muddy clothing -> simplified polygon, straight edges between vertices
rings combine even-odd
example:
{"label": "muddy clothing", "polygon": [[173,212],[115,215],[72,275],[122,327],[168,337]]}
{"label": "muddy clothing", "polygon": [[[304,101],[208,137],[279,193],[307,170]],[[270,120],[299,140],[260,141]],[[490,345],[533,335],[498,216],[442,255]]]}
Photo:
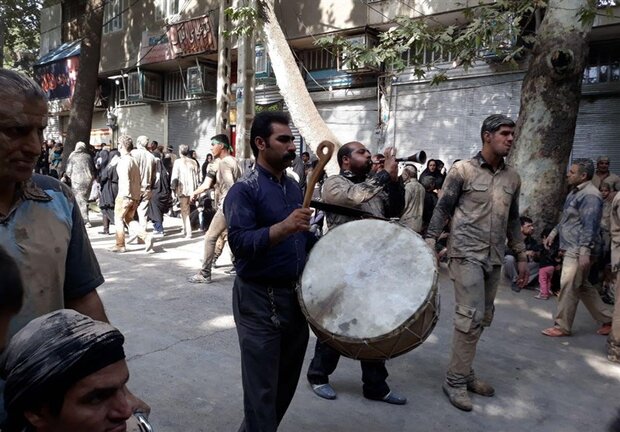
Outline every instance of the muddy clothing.
{"label": "muddy clothing", "polygon": [[152,189],[155,182],[156,174],[156,158],[147,150],[143,148],[135,148],[130,153],[138,165],[141,179],[141,193],[144,194]]}
{"label": "muddy clothing", "polygon": [[579,185],[570,192],[566,198],[560,222],[550,234],[554,237],[559,234],[560,244],[560,249],[564,251],[565,256],[576,257],[580,255],[599,255],[601,243],[600,234],[600,224],[602,213],[602,199],[599,191],[591,182],[587,181]]}
{"label": "muddy clothing", "polygon": [[70,189],[51,177],[34,175],[31,179],[22,184],[18,193],[19,197],[7,215],[0,215],[0,242],[18,264],[23,279],[25,295],[22,310],[11,320],[9,335],[13,334],[34,318],[55,310],[64,308],[65,301],[83,297],[95,290],[104,280],[98,263],[86,233],[82,219]]}
{"label": "muddy clothing", "polygon": [[599,191],[590,181],[586,181],[573,189],[566,198],[560,222],[554,229],[550,235],[554,238],[559,232],[560,249],[564,251],[564,256],[561,275],[561,288],[555,318],[555,325],[570,335],[579,300],[582,301],[594,319],[602,323],[610,323],[612,319],[612,310],[602,302],[600,295],[590,283],[580,267],[578,261],[580,256],[596,256],[600,250],[600,223],[602,211],[602,199]]}
{"label": "muddy clothing", "polygon": [[416,179],[412,178],[405,183],[405,206],[400,219],[400,222],[412,229],[419,234],[422,230],[423,222],[423,213],[426,190]]}
{"label": "muddy clothing", "polygon": [[518,204],[521,184],[519,174],[511,167],[502,163],[496,172],[484,159],[480,152],[473,159],[456,162],[449,172],[443,187],[443,193],[438,202],[429,225],[426,237],[435,239],[439,237],[447,220],[451,218],[451,234],[448,244],[448,258],[468,258],[483,262],[487,260],[493,265],[502,265],[507,239],[509,248],[517,255],[519,261],[526,261],[525,250],[520,227]]}
{"label": "muddy clothing", "polygon": [[65,176],[70,179],[71,190],[72,189],[81,214],[84,221],[88,223],[88,201],[91,191],[92,184],[95,177],[95,169],[92,157],[84,145],[79,146],[79,143],[75,151],[70,154],[66,167]]}
{"label": "muddy clothing", "polygon": [[192,159],[188,157],[182,156],[174,162],[172,171],[171,184],[176,195],[180,197],[185,196],[191,196],[192,192],[197,189],[200,183],[199,178],[199,171],[198,164]]}
{"label": "muddy clothing", "polygon": [[[342,171],[339,175],[331,176],[326,179],[323,186],[322,194],[323,200],[327,203],[354,208],[379,216],[388,218],[393,217],[399,217],[404,207],[404,188],[399,182],[391,182],[389,174],[384,170],[373,176],[356,176],[349,171]],[[357,218],[331,213],[326,214],[328,227],[337,226]]]}
{"label": "muddy clothing", "polygon": [[610,185],[612,191],[620,191],[620,176],[610,172],[608,176],[604,178],[599,177],[597,173],[595,173],[592,179],[592,183],[598,190],[602,182],[606,183]]}
{"label": "muddy clothing", "polygon": [[[620,271],[620,194],[616,194],[612,202],[610,218],[611,250],[611,265],[614,272]],[[620,363],[620,300],[616,300],[614,307],[612,326],[612,330],[608,338],[607,344],[608,352],[608,358],[613,361]],[[620,291],[620,276],[617,276],[615,285],[616,299],[618,299]]]}
{"label": "muddy clothing", "polygon": [[[340,175],[328,177],[323,186],[323,198],[326,203],[334,204],[361,209],[379,217],[388,217],[401,214],[404,206],[404,187],[398,182],[392,182],[390,176],[385,170],[373,176],[354,176],[350,171],[341,171]],[[308,368],[307,378],[311,385],[328,384],[330,375],[336,370],[340,355],[337,351],[317,339],[314,352],[314,356]],[[370,399],[379,400],[383,399],[391,390],[385,380],[389,375],[384,361],[361,361],[363,392],[364,396]],[[355,218],[331,213],[327,213],[327,220],[329,228],[354,220]]]}
{"label": "muddy clothing", "polygon": [[131,199],[139,202],[141,194],[140,190],[141,186],[141,181],[139,168],[135,160],[128,154],[121,157],[116,166],[116,170],[118,174],[118,191],[117,196]]}
{"label": "muddy clothing", "polygon": [[223,158],[216,158],[208,167],[206,177],[210,178],[214,181],[213,185],[214,191],[214,198],[217,208],[222,209],[224,200],[228,192],[232,186],[241,176],[241,171],[236,159],[232,156],[227,156]]}
{"label": "muddy clothing", "polygon": [[426,237],[437,240],[447,220],[451,219],[451,234],[448,242],[449,272],[454,284],[455,300],[454,327],[451,356],[445,382],[452,387],[463,387],[475,378],[472,367],[477,345],[484,327],[491,325],[494,314],[494,302],[501,276],[501,270],[507,236],[509,246],[517,256],[519,261],[526,261],[525,247],[520,228],[518,201],[521,181],[517,171],[503,163],[494,171],[479,152],[474,158],[456,163],[449,172],[443,187],[443,195],[439,200],[433,214]]}

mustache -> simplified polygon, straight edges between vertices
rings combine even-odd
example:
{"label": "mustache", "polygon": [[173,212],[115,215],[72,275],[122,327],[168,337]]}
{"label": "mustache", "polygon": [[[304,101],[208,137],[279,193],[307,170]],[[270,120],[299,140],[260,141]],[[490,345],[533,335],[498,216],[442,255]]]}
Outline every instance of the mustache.
{"label": "mustache", "polygon": [[296,154],[295,151],[289,151],[283,156],[283,160],[288,161],[290,160],[291,161],[295,159],[296,158]]}

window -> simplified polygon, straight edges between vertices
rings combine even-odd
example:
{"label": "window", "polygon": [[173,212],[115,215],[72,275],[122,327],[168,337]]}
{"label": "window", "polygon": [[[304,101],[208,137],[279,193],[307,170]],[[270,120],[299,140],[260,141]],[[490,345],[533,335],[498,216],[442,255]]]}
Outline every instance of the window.
{"label": "window", "polygon": [[122,30],[123,26],[123,21],[127,8],[127,4],[128,0],[110,0],[105,4],[104,14],[104,18],[103,33],[105,34],[117,31]]}
{"label": "window", "polygon": [[155,0],[155,16],[156,20],[162,20],[172,15],[180,13],[181,7],[181,0]]}
{"label": "window", "polygon": [[613,82],[620,82],[620,41],[611,41],[613,42],[593,43],[590,48],[588,63],[584,71],[583,84],[595,84]]}
{"label": "window", "polygon": [[337,68],[337,58],[330,50],[319,48],[321,49],[317,49],[306,51],[300,56],[304,64],[309,71],[326,70],[331,70]]}

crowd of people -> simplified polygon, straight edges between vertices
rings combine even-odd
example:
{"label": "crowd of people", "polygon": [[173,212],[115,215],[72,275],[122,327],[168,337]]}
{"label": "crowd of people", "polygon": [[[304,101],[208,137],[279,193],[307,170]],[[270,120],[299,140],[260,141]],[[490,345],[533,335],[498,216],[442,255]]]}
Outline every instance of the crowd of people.
{"label": "crowd of people", "polygon": [[[243,175],[226,134],[212,137],[212,153],[201,168],[191,148],[180,144],[178,156],[145,137],[119,136],[115,150],[78,143],[63,167],[62,146],[50,140],[41,146],[48,115],[45,95],[34,80],[0,68],[0,94],[8,102],[0,107],[0,268],[5,276],[0,287],[0,347],[7,347],[0,363],[0,387],[5,397],[2,431],[86,431],[123,430],[127,420],[143,421],[150,408],[126,388],[129,374],[124,357],[122,334],[110,325],[96,288],[105,281],[87,235],[89,202],[97,202],[102,214],[104,235],[114,223],[116,239],[112,252],[125,253],[126,231],[152,253],[154,237],[165,235],[164,216],[178,203],[184,237],[192,238],[194,212],[205,230],[203,265],[189,282],[211,283],[212,266],[228,240],[236,269],[232,306],[241,353],[244,417],[239,431],[276,431],[296,391],[309,338],[308,325],[295,293],[310,250],[325,231],[356,219],[351,214],[326,211],[323,225],[319,213],[300,205],[316,164],[307,152],[298,158],[288,115],[279,111],[258,113],[252,124],[250,142],[256,164]],[[450,359],[442,389],[455,408],[472,411],[471,392],[491,398],[496,390],[472,370],[481,331],[493,322],[495,296],[503,276],[515,292],[538,284],[538,300],[559,294],[553,326],[541,331],[548,337],[570,337],[578,301],[583,301],[593,318],[601,324],[596,333],[607,336],[607,352],[610,361],[620,362],[620,306],[612,310],[615,289],[614,274],[620,266],[620,178],[609,171],[609,158],[599,157],[596,168],[589,159],[573,159],[567,175],[569,190],[558,226],[542,227],[540,241],[534,240],[535,221],[519,213],[520,177],[516,170],[503,162],[513,145],[515,122],[501,113],[486,117],[481,128],[481,151],[471,159],[454,161],[448,172],[440,159],[429,160],[419,177],[415,164],[398,165],[394,147],[374,156],[360,141],[343,144],[336,155],[340,173],[320,179],[315,195],[327,204],[357,210],[373,217],[396,219],[424,237],[439,259],[445,259],[455,292],[454,328]],[[306,376],[316,395],[329,400],[338,397],[328,378],[336,371],[340,353],[318,339]],[[408,398],[390,389],[385,361],[361,361],[363,397],[401,406]]]}

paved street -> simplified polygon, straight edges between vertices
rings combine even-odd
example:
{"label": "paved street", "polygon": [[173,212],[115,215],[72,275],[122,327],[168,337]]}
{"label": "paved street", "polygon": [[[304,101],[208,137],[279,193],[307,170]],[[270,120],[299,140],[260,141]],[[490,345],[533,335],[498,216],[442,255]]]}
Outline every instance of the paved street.
{"label": "paved street", "polygon": [[[410,398],[406,406],[394,406],[366,400],[361,396],[361,371],[357,362],[343,358],[331,381],[338,394],[336,401],[321,400],[312,393],[303,374],[293,402],[280,428],[282,432],[317,431],[357,432],[392,431],[532,431],[540,432],[603,431],[619,406],[618,396],[620,367],[608,362],[604,354],[605,338],[594,334],[597,327],[581,305],[574,325],[574,337],[553,339],[541,335],[539,330],[550,325],[556,300],[536,301],[533,290],[514,293],[504,286],[500,290],[496,304],[496,317],[492,327],[484,332],[475,364],[476,373],[496,386],[496,396],[492,398],[473,396],[474,412],[463,413],[450,405],[440,388],[448,359],[451,334],[452,286],[443,267],[441,274],[442,313],[435,331],[421,347],[388,363],[390,387]],[[155,244],[156,253],[148,256],[139,245],[128,245],[129,253],[117,255],[105,250],[113,244],[113,236],[98,235],[100,224],[96,220],[89,233],[107,281],[99,290],[110,319],[126,336],[125,346],[131,373],[130,388],[152,406],[151,420],[156,432],[236,431],[242,417],[242,396],[239,353],[231,308],[232,277],[217,268],[211,285],[194,285],[185,281],[199,266],[202,253],[202,235],[190,240],[182,238],[179,226]],[[304,374],[312,355],[315,340],[311,337],[305,362]],[[177,220],[167,219],[164,226],[179,225]]]}

